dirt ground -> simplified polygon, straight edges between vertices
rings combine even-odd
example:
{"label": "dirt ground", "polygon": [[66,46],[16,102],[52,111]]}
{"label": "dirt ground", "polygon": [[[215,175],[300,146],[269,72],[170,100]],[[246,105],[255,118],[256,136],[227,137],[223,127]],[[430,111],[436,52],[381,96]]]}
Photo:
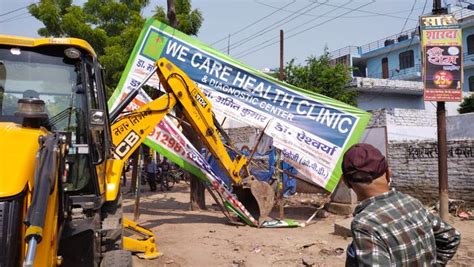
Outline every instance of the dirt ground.
{"label": "dirt ground", "polygon": [[[175,186],[170,192],[149,192],[148,188],[143,188],[141,195],[140,216],[138,221],[141,225],[150,229],[156,234],[158,250],[164,255],[154,260],[145,260],[134,257],[134,266],[230,266],[234,267],[255,266],[344,266],[345,258],[345,249],[351,239],[342,237],[334,234],[334,221],[346,219],[344,217],[328,214],[326,218],[316,218],[308,225],[302,228],[282,229],[259,229],[247,226],[235,226],[228,224],[226,219],[213,203],[212,199],[208,194],[206,199],[207,211],[189,211],[189,186],[183,183]],[[458,218],[454,218],[452,222],[462,235],[462,241],[461,246],[451,266],[474,266],[474,221],[462,221]],[[322,196],[314,195],[314,199],[297,197],[290,207],[285,208],[285,217],[304,222],[313,214]],[[134,203],[134,196],[124,194],[124,209],[126,217],[133,219]],[[125,193],[129,188],[124,188]]]}

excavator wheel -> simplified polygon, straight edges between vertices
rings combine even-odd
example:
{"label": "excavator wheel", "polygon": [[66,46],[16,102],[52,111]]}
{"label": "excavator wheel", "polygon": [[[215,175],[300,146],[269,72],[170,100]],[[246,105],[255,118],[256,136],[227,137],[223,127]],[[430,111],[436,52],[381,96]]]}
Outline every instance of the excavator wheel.
{"label": "excavator wheel", "polygon": [[122,250],[112,250],[114,251],[110,251],[103,253],[103,258],[100,265],[102,267],[131,267],[133,266],[132,261],[132,255],[130,251]]}

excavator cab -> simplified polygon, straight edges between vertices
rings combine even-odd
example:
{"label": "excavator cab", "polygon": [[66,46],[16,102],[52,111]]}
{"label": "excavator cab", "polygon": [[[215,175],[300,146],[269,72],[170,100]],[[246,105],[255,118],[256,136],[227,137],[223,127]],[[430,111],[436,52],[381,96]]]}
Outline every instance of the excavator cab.
{"label": "excavator cab", "polygon": [[[23,262],[25,266],[53,266],[61,264],[68,266],[96,266],[114,262],[110,257],[127,258],[127,251],[122,251],[122,226],[121,199],[118,191],[121,172],[121,163],[112,159],[111,152],[112,143],[103,76],[103,71],[91,46],[83,40],[71,38],[53,38],[35,39],[0,35],[0,228],[0,266],[18,266]],[[132,264],[129,258],[121,261],[124,267]]]}

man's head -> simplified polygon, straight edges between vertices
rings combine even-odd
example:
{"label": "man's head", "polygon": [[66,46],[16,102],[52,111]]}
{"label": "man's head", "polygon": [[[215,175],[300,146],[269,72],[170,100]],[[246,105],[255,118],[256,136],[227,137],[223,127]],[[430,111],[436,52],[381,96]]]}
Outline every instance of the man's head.
{"label": "man's head", "polygon": [[352,146],[344,155],[342,165],[343,179],[347,186],[354,189],[360,200],[388,191],[389,189],[388,185],[390,177],[390,172],[386,158],[381,153],[378,149],[369,144],[362,143]]}

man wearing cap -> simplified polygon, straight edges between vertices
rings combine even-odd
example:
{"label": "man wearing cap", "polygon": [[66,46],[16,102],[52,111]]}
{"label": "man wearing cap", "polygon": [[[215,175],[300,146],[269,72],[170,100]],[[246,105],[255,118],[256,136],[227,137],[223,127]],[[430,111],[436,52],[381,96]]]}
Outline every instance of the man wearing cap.
{"label": "man wearing cap", "polygon": [[345,153],[342,164],[343,180],[348,187],[353,189],[361,203],[355,208],[351,229],[354,241],[348,246],[346,265],[351,266],[432,266],[438,264],[445,265],[454,255],[460,242],[460,235],[454,228],[431,213],[416,199],[410,196],[389,188],[391,172],[388,166],[386,158],[374,146],[367,144],[356,144]]}

